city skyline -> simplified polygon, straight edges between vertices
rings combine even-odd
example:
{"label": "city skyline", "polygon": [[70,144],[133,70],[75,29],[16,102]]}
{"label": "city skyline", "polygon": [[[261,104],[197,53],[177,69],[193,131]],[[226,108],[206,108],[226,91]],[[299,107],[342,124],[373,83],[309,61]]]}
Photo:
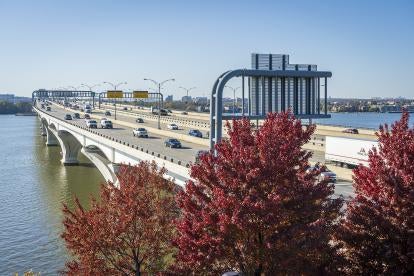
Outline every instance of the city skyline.
{"label": "city skyline", "polygon": [[[332,70],[333,76],[329,84],[330,96],[344,98],[401,97],[412,98],[412,91],[409,74],[414,66],[414,59],[410,51],[414,46],[414,38],[408,34],[414,25],[414,20],[410,15],[413,5],[410,1],[379,2],[373,1],[337,3],[296,1],[288,3],[274,3],[270,1],[242,2],[231,1],[224,3],[213,1],[207,3],[182,1],[170,2],[154,1],[150,3],[130,1],[113,2],[109,1],[68,2],[38,1],[1,1],[0,6],[0,22],[3,27],[0,32],[5,41],[0,46],[2,54],[0,69],[0,93],[11,93],[21,96],[30,96],[32,91],[41,88],[55,88],[63,86],[78,86],[83,83],[94,84],[104,82],[128,82],[123,89],[147,89],[152,87],[142,79],[147,77],[159,80],[175,78],[176,82],[166,85],[165,95],[171,94],[178,99],[186,94],[179,87],[197,87],[191,95],[209,97],[213,83],[219,74],[229,69],[250,68],[250,54],[254,52],[292,55],[292,63],[298,62],[318,64],[318,70]],[[226,91],[225,96],[232,97],[231,91]]]}

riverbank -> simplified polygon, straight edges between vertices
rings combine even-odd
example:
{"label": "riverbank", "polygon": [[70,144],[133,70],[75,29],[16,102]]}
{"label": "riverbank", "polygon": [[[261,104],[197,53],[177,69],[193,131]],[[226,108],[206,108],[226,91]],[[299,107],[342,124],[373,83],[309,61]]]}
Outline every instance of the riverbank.
{"label": "riverbank", "polygon": [[38,115],[34,112],[26,112],[24,113],[19,113],[13,114],[16,116],[36,116]]}
{"label": "riverbank", "polygon": [[31,113],[32,111],[32,103],[30,102],[23,102],[13,103],[5,101],[0,101],[0,115],[14,115],[20,113]]}

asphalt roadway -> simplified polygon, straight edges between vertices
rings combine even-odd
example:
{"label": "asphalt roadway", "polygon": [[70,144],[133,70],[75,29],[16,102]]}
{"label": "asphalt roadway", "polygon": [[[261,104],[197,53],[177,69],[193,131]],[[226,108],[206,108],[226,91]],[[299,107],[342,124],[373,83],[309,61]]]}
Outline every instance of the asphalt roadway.
{"label": "asphalt roadway", "polygon": [[[172,149],[164,146],[164,141],[170,137],[156,134],[152,134],[149,130],[149,138],[137,138],[132,135],[132,128],[117,124],[114,124],[114,129],[100,129],[100,120],[94,118],[94,114],[98,114],[100,117],[104,115],[104,111],[95,109],[91,117],[97,120],[98,126],[97,132],[107,135],[130,144],[139,146],[157,153],[161,153],[176,159],[183,161],[187,163],[194,162],[197,151],[209,149],[205,146],[185,141],[181,141],[183,147],[180,149]],[[335,186],[335,194],[341,194],[346,197],[353,196],[353,188],[350,182],[339,179]],[[135,117],[127,116],[121,114],[117,114],[117,120],[123,121],[136,124],[136,127],[146,127],[157,128],[157,122],[144,119],[144,123],[136,123],[135,120],[139,115]],[[73,118],[73,111],[65,109],[57,105],[53,105],[50,111],[42,110],[45,112],[58,118],[64,119],[65,114],[71,114]],[[318,151],[314,151],[310,161],[324,163],[324,152]],[[180,126],[180,130],[167,130],[167,124],[161,123],[161,129],[171,131],[178,132],[184,134],[188,133],[189,128]],[[86,123],[84,119],[74,119],[71,121],[66,121],[79,126],[85,127]],[[83,116],[83,112],[78,112],[82,118]],[[106,116],[110,120],[113,116]]]}

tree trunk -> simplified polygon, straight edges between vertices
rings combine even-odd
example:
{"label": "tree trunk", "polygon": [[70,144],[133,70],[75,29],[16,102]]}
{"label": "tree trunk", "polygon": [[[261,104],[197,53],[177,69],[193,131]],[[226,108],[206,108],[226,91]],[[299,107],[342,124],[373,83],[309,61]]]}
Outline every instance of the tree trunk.
{"label": "tree trunk", "polygon": [[140,264],[137,260],[136,262],[136,266],[135,264],[136,269],[135,276],[141,276],[140,265]]}
{"label": "tree trunk", "polygon": [[263,268],[261,264],[260,264],[258,268],[255,269],[254,276],[260,276],[262,273]]}

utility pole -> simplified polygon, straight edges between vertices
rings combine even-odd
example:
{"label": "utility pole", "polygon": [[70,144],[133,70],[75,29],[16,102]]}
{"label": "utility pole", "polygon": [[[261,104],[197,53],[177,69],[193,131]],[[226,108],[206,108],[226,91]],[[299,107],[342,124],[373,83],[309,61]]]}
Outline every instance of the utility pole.
{"label": "utility pole", "polygon": [[92,89],[95,87],[100,86],[100,84],[96,84],[91,86],[86,84],[81,84],[81,86],[87,87],[92,94],[93,108],[94,110],[95,106],[95,91],[94,93]]}
{"label": "utility pole", "polygon": [[236,98],[235,94],[238,89],[240,89],[240,87],[234,88],[230,86],[226,86],[228,85],[224,86],[232,90],[233,90],[233,117],[235,114],[236,102]]}
{"label": "utility pole", "polygon": [[143,80],[150,81],[156,85],[158,89],[159,100],[158,103],[159,108],[158,109],[158,129],[161,129],[160,123],[161,111],[161,103],[163,100],[163,96],[161,92],[161,86],[170,81],[175,81],[175,79],[174,78],[165,80],[161,82],[158,82],[152,79],[147,78],[143,78],[145,79]]}
{"label": "utility pole", "polygon": [[196,87],[187,88],[179,86],[181,87],[178,88],[185,90],[186,92],[186,101],[187,99],[186,103],[186,105],[189,97],[189,91],[190,91],[196,88]]}
{"label": "utility pole", "polygon": [[[121,82],[117,84],[114,84],[110,82],[103,82],[104,84],[108,84],[112,86],[114,90],[115,91],[116,91],[118,86],[123,85],[125,84],[126,86],[127,82]],[[116,97],[114,101],[115,107],[115,116],[114,118],[116,121],[117,117],[117,110],[116,105],[117,101]]]}

